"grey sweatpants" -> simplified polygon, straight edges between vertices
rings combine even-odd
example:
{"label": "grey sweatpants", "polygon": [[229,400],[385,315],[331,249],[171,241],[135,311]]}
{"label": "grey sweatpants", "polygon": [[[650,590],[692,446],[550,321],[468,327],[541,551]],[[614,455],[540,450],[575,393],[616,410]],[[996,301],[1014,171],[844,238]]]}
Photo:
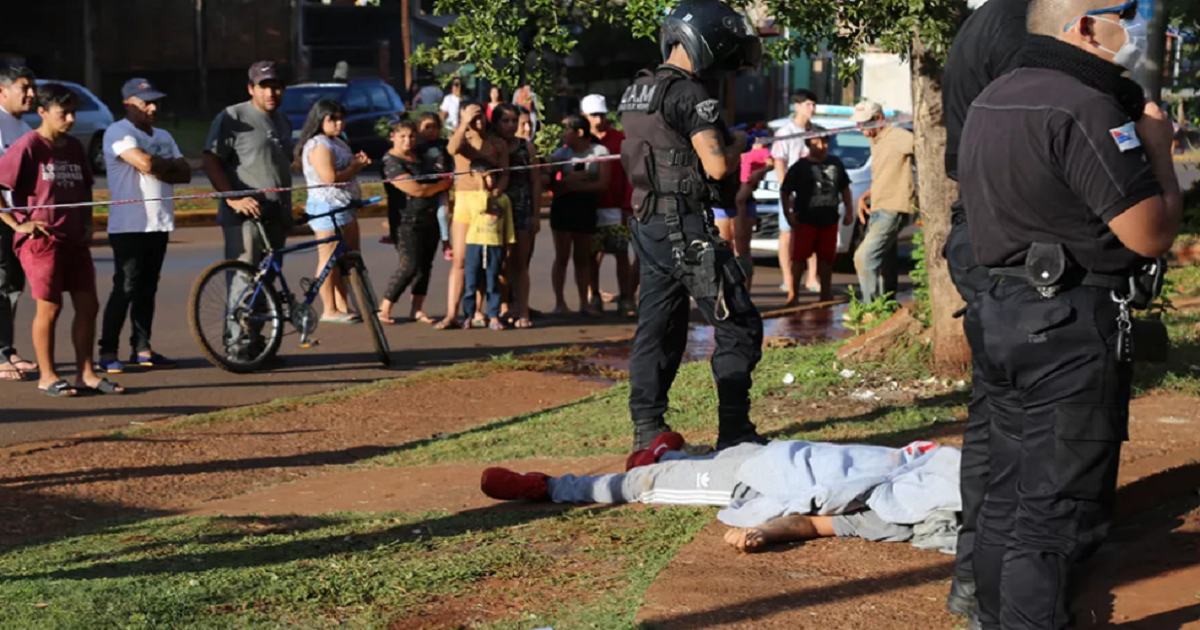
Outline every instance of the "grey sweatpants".
{"label": "grey sweatpants", "polygon": [[[764,447],[754,444],[743,444],[706,456],[692,458],[678,451],[667,452],[660,463],[635,468],[625,473],[594,476],[566,475],[548,480],[549,493],[552,501],[562,503],[598,503],[607,504],[634,503],[727,507],[735,499],[751,499],[761,493],[735,480],[740,466]],[[871,541],[904,542],[912,539],[912,527],[885,522],[871,510],[833,517],[834,530],[838,537],[860,537]]]}

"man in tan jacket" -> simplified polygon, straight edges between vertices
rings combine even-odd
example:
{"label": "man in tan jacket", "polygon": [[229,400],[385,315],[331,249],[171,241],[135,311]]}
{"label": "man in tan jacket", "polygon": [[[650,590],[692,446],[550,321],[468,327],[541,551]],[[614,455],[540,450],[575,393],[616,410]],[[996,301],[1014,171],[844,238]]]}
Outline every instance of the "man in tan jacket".
{"label": "man in tan jacket", "polygon": [[[895,126],[884,126],[862,131],[872,143],[871,166],[872,181],[870,189],[859,198],[857,209],[858,218],[867,228],[854,257],[863,302],[870,302],[883,295],[896,293],[898,281],[897,277],[896,252],[898,233],[911,221],[914,210],[915,188],[913,172],[914,137],[911,131]],[[857,105],[851,120],[857,123],[882,121],[884,117],[882,108],[877,102],[865,101]]]}

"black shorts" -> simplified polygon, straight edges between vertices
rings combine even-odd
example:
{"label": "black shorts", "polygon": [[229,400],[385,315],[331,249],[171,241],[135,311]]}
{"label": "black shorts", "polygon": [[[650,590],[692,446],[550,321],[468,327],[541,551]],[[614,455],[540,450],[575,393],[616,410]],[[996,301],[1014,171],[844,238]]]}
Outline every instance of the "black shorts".
{"label": "black shorts", "polygon": [[589,193],[569,193],[561,195],[556,195],[551,206],[550,221],[552,230],[557,231],[592,234],[596,232],[597,214],[596,195]]}

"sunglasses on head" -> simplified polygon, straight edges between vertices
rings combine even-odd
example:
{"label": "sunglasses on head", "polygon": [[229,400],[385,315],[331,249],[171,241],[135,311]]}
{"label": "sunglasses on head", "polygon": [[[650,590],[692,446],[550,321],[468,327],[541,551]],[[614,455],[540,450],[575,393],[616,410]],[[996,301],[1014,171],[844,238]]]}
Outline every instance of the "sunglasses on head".
{"label": "sunglasses on head", "polygon": [[[1131,1],[1117,6],[1092,10],[1084,13],[1083,16],[1093,16],[1117,13],[1120,20],[1132,20],[1138,15],[1138,0],[1131,0]],[[1064,32],[1068,31],[1080,18],[1075,18],[1064,28]]]}

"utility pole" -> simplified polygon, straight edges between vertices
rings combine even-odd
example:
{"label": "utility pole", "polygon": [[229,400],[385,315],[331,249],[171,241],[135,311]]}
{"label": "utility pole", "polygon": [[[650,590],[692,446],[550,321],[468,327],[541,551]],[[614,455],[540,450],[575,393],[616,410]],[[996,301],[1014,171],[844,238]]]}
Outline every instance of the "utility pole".
{"label": "utility pole", "polygon": [[1133,73],[1133,77],[1142,87],[1147,98],[1159,103],[1162,97],[1167,22],[1169,10],[1167,5],[1171,0],[1139,0],[1139,12],[1147,23],[1147,49],[1145,58],[1140,67]]}
{"label": "utility pole", "polygon": [[403,59],[404,61],[404,87],[406,91],[411,91],[413,87],[413,75],[410,60],[412,52],[412,36],[411,31],[412,23],[411,4],[410,0],[401,0],[402,32]]}
{"label": "utility pole", "polygon": [[208,89],[208,77],[205,14],[204,0],[194,0],[194,30],[196,63],[198,76],[198,103],[201,116],[209,116],[208,102],[209,98]]}

